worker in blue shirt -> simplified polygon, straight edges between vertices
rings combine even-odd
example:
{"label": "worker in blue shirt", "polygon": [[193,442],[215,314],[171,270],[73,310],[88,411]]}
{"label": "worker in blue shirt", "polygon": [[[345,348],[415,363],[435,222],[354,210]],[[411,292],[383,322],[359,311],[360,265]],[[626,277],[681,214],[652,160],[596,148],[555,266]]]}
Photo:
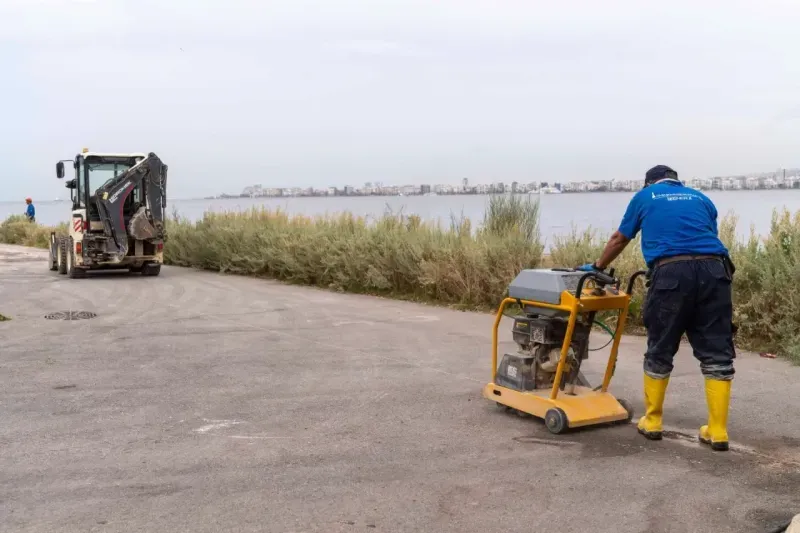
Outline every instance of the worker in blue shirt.
{"label": "worker in blue shirt", "polygon": [[26,200],[27,207],[26,212],[26,216],[30,222],[35,222],[35,208],[30,197],[29,196]]}
{"label": "worker in blue shirt", "polygon": [[661,440],[663,404],[676,353],[683,333],[687,336],[705,379],[708,421],[699,431],[699,440],[713,449],[722,451],[728,449],[727,423],[734,358],[732,311],[732,276],[735,269],[728,255],[728,251],[718,237],[717,211],[712,201],[701,192],[685,186],[678,180],[677,171],[660,164],[646,172],[644,188],[631,199],[617,232],[612,235],[601,256],[596,262],[578,268],[585,271],[605,269],[640,231],[642,253],[649,269],[649,289],[643,309],[643,321],[647,331],[647,347],[644,363],[644,386],[645,414],[638,422],[638,431],[650,440]]}

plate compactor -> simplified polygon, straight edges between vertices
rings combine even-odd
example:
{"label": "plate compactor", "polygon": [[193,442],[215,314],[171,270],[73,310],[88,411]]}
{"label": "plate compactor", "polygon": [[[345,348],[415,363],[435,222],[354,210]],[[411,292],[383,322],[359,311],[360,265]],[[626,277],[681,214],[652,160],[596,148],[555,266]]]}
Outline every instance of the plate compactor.
{"label": "plate compactor", "polygon": [[[544,419],[548,431],[558,434],[568,429],[617,422],[629,422],[634,414],[631,404],[610,394],[608,390],[615,368],[619,345],[627,317],[631,292],[636,278],[645,272],[638,272],[631,277],[626,292],[620,290],[620,280],[614,277],[614,272],[586,272],[569,269],[532,269],[521,271],[508,288],[509,296],[501,304],[494,322],[492,348],[492,381],[484,387],[483,395],[503,408]],[[597,312],[617,310],[618,320],[602,385],[592,388],[581,372],[581,364],[588,356],[590,335]],[[522,313],[514,317],[513,337],[518,347],[518,353],[504,355],[498,367],[498,329],[506,307],[517,303]]]}

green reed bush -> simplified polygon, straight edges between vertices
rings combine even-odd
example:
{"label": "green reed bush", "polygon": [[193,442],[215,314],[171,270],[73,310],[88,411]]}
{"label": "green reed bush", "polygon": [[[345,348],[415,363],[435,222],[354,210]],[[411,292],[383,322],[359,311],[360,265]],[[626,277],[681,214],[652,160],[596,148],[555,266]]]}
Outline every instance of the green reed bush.
{"label": "green reed bush", "polygon": [[48,248],[50,240],[50,235],[51,231],[55,231],[60,235],[67,235],[67,227],[66,223],[61,224],[56,227],[50,227],[30,222],[25,216],[19,215],[13,215],[4,220],[0,225],[0,243],[26,246],[40,248]]}

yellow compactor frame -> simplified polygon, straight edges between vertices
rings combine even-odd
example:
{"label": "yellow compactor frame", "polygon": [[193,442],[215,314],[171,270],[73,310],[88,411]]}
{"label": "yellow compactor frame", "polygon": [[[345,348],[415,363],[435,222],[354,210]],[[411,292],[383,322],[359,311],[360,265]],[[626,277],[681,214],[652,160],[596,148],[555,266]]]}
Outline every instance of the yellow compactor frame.
{"label": "yellow compactor frame", "polygon": [[[492,380],[483,388],[484,397],[497,403],[543,419],[548,429],[555,434],[567,429],[630,420],[634,414],[628,401],[615,398],[608,390],[614,371],[620,342],[628,313],[630,295],[620,290],[610,294],[607,289],[603,295],[592,294],[593,288],[582,289],[580,299],[567,290],[562,292],[559,304],[509,298],[503,299],[494,322],[492,344]],[[527,391],[518,391],[495,384],[498,367],[498,329],[505,308],[512,303],[567,312],[570,316],[552,388]],[[577,318],[580,314],[607,310],[620,310],[619,319],[602,384],[598,390],[576,385],[571,394],[559,390]]]}

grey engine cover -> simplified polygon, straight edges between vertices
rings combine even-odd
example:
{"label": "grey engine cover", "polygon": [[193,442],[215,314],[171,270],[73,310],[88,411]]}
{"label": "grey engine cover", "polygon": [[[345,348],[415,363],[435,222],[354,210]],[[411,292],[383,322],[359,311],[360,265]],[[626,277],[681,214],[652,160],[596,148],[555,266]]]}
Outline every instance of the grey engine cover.
{"label": "grey engine cover", "polygon": [[[508,287],[509,297],[522,300],[529,300],[559,305],[562,292],[566,290],[574,293],[577,288],[578,283],[584,272],[559,271],[548,269],[530,269],[521,271]],[[536,307],[525,306],[525,311],[547,316],[564,315],[562,312]]]}

